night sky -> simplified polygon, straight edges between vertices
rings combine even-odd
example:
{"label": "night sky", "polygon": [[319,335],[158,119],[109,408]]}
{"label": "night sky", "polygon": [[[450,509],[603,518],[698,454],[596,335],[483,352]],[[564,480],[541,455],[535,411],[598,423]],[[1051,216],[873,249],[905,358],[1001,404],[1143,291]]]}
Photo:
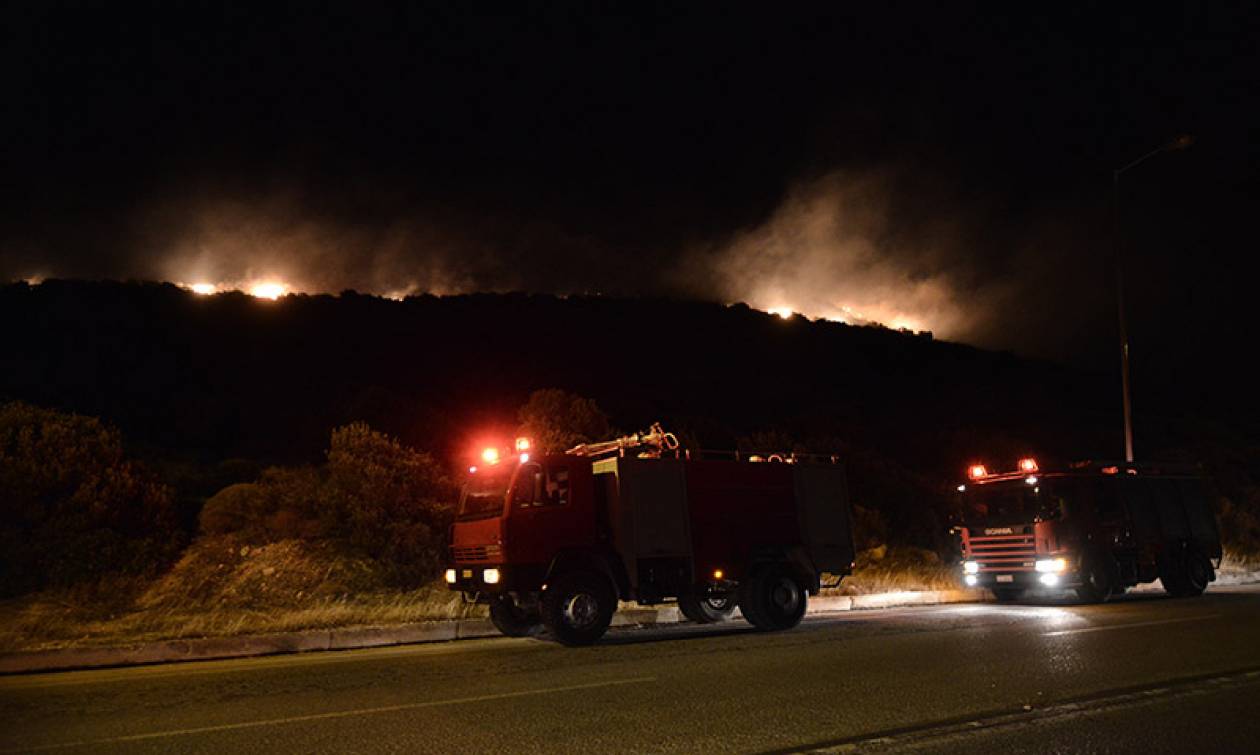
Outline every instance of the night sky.
{"label": "night sky", "polygon": [[1028,9],[1022,4],[884,4],[809,12],[739,12],[727,4],[593,6],[575,10],[548,3],[474,15],[470,5],[103,3],[5,3],[3,14],[3,206],[0,210],[0,279],[68,277],[210,281],[225,287],[272,279],[306,292],[356,290],[387,295],[507,290],[696,298],[933,331],[939,337],[1100,366],[1114,359],[1114,308],[1109,275],[1111,170],[1182,134],[1196,137],[1192,149],[1161,154],[1123,175],[1123,208],[1134,342],[1152,365],[1210,359],[1207,370],[1232,369],[1218,348],[1250,337],[1260,188],[1257,25],[1247,4]]}

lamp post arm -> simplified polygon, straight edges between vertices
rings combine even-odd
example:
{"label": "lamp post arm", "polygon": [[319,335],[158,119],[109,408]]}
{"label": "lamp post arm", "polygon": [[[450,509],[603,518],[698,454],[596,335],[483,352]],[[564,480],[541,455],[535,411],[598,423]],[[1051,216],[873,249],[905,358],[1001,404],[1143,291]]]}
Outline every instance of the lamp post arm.
{"label": "lamp post arm", "polygon": [[1183,134],[1175,139],[1157,147],[1120,168],[1115,169],[1116,181],[1118,182],[1118,175],[1136,166],[1155,155],[1165,151],[1183,150],[1189,148],[1193,144],[1195,140],[1193,136],[1188,134]]}
{"label": "lamp post arm", "polygon": [[1118,168],[1114,171],[1117,176],[1122,173],[1136,166],[1157,154],[1170,149],[1171,145],[1166,144],[1158,147],[1130,162],[1122,167]]}

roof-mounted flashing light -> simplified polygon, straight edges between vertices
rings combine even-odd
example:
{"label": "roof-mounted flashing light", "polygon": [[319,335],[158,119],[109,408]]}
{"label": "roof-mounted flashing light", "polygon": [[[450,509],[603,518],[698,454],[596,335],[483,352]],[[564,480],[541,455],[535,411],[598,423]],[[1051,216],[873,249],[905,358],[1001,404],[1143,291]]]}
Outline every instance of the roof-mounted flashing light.
{"label": "roof-mounted flashing light", "polygon": [[986,467],[982,464],[972,464],[968,470],[968,476],[973,480],[985,477],[988,473]]}

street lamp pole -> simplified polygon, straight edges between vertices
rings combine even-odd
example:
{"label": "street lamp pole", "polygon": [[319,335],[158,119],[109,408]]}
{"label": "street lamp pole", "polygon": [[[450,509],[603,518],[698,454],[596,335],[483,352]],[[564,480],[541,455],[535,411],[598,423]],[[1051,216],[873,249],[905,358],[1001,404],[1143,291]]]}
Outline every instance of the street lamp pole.
{"label": "street lamp pole", "polygon": [[1189,135],[1183,135],[1156,148],[1125,165],[1113,170],[1113,241],[1116,272],[1116,293],[1121,359],[1122,395],[1125,450],[1125,461],[1131,464],[1134,460],[1129,360],[1129,344],[1124,296],[1123,251],[1120,180],[1123,173],[1161,152],[1186,149],[1193,144],[1194,138]]}

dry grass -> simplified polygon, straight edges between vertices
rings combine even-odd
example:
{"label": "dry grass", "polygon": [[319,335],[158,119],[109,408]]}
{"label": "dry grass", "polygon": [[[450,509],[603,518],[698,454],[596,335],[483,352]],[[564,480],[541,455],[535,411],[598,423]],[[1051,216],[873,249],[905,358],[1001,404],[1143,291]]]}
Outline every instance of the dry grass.
{"label": "dry grass", "polygon": [[0,606],[0,652],[68,647],[103,646],[165,640],[228,636],[356,626],[385,626],[429,620],[455,618],[482,613],[462,603],[460,596],[436,586],[408,593],[389,592],[313,602],[307,605],[277,609],[264,607],[199,609],[194,606],[131,610],[127,606],[109,615],[67,603],[58,595],[44,594]]}
{"label": "dry grass", "polygon": [[1260,553],[1226,547],[1220,568],[1217,574],[1217,584],[1221,585],[1254,583],[1260,580]]}
{"label": "dry grass", "polygon": [[309,544],[290,540],[254,549],[223,538],[196,542],[172,570],[154,582],[117,579],[79,588],[27,596],[0,604],[0,652],[79,646],[115,645],[150,641],[257,634],[311,629],[388,625],[484,614],[484,610],[463,604],[461,596],[436,583],[413,591],[387,590],[372,562],[343,555],[330,544]]}
{"label": "dry grass", "polygon": [[962,588],[958,568],[944,564],[934,552],[918,548],[881,546],[859,553],[853,574],[845,578],[839,588],[823,591],[826,595],[852,595],[907,591],[933,591],[958,589]]}
{"label": "dry grass", "polygon": [[1237,548],[1225,547],[1222,561],[1223,569],[1232,568],[1236,568],[1249,571],[1254,571],[1260,568],[1260,552],[1248,552]]}

